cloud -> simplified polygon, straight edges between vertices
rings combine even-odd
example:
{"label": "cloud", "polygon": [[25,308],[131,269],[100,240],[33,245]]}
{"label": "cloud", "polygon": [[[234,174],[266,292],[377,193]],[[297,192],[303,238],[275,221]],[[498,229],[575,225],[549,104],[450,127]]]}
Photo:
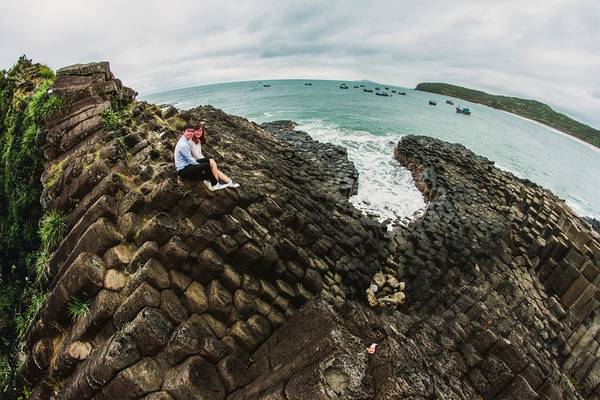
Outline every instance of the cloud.
{"label": "cloud", "polygon": [[600,40],[600,4],[595,0],[505,0],[501,2],[422,0],[418,2],[378,1],[299,1],[252,0],[214,2],[183,0],[168,3],[154,0],[129,2],[89,0],[84,2],[23,0],[19,2],[1,2],[0,8],[0,68],[8,68],[23,53],[54,68],[79,62],[109,59],[115,74],[128,85],[143,93],[195,85],[240,80],[279,78],[367,79],[412,87],[420,81],[444,81],[498,93],[537,99],[600,128],[600,56],[597,51]]}

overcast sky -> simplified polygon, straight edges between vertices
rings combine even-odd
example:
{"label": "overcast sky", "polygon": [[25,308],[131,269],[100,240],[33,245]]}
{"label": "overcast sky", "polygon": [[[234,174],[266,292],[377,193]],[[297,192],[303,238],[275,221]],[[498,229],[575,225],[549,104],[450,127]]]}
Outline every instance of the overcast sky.
{"label": "overcast sky", "polygon": [[142,94],[174,88],[229,81],[281,78],[337,79],[341,80],[368,79],[412,88],[421,81],[448,82],[498,93],[537,99],[600,129],[600,0],[501,0],[293,1],[124,1],[98,0],[62,1],[0,0],[0,69],[10,67],[22,54],[55,68],[79,62],[109,60],[115,75]]}

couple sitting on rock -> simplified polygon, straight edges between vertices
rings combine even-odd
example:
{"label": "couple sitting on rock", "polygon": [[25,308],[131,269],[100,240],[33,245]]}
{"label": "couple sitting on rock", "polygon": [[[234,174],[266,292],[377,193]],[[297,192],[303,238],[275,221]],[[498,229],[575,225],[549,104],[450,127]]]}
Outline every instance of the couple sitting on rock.
{"label": "couple sitting on rock", "polygon": [[203,180],[208,189],[212,191],[223,189],[228,187],[235,188],[239,187],[239,184],[218,170],[216,162],[212,159],[205,158],[202,153],[201,145],[206,143],[206,128],[202,125],[195,127],[188,127],[184,131],[182,136],[177,143],[175,148],[174,157],[177,173],[182,179],[197,180]]}

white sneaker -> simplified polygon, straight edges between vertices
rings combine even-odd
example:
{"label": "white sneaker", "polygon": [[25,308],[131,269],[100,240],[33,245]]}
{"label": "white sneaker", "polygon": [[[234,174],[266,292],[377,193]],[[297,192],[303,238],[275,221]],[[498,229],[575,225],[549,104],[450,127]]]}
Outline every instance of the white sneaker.
{"label": "white sneaker", "polygon": [[204,185],[210,190],[212,191],[214,190],[212,184],[208,181],[204,180],[206,181],[203,181]]}
{"label": "white sneaker", "polygon": [[227,184],[217,183],[216,185],[212,185],[212,188],[209,190],[214,191],[224,189],[228,187],[228,185]]}
{"label": "white sneaker", "polygon": [[227,185],[229,187],[233,188],[237,188],[241,185],[240,184],[236,182],[232,177],[231,180]]}

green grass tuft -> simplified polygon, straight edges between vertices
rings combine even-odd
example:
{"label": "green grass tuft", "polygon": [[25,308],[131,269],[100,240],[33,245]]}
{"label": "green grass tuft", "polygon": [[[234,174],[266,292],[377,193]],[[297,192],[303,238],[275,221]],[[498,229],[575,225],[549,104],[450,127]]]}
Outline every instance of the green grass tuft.
{"label": "green grass tuft", "polygon": [[39,75],[47,79],[55,79],[55,73],[48,67],[44,65],[43,65],[39,67]]}
{"label": "green grass tuft", "polygon": [[32,390],[27,387],[28,386],[23,385],[22,388],[21,392],[22,394],[18,396],[16,400],[28,400],[30,399],[32,394]]}
{"label": "green grass tuft", "polygon": [[15,370],[12,366],[12,363],[8,357],[3,354],[0,358],[0,391],[4,391],[4,390],[10,383],[13,379]]}
{"label": "green grass tuft", "polygon": [[30,302],[24,314],[20,314],[16,316],[15,321],[16,319],[17,334],[19,339],[24,338],[27,331],[34,321],[34,319],[39,311],[43,306],[47,298],[48,293],[34,293],[30,296]]}
{"label": "green grass tuft", "polygon": [[37,114],[38,122],[45,121],[59,112],[63,105],[63,100],[58,96],[54,94],[50,94],[45,100],[43,104],[39,109]]}
{"label": "green grass tuft", "polygon": [[75,321],[82,316],[88,314],[90,309],[90,300],[85,301],[80,299],[76,297],[72,297],[68,305],[68,312],[71,317],[73,321]]}
{"label": "green grass tuft", "polygon": [[62,99],[55,94],[49,94],[48,91],[53,82],[54,81],[48,79],[41,82],[37,87],[28,104],[26,112],[26,118],[35,123],[43,122],[58,112],[63,105]]}
{"label": "green grass tuft", "polygon": [[47,252],[50,252],[56,249],[65,236],[67,229],[67,215],[61,211],[56,209],[50,211],[45,214],[40,223],[39,233],[42,244],[42,248]]}
{"label": "green grass tuft", "polygon": [[122,129],[123,123],[123,118],[121,113],[113,111],[114,110],[110,109],[104,111],[100,114],[103,120],[103,126],[106,130],[113,131],[118,131]]}
{"label": "green grass tuft", "polygon": [[34,263],[36,280],[37,283],[44,282],[47,278],[47,264],[49,257],[49,252],[45,249],[36,252],[37,256]]}

